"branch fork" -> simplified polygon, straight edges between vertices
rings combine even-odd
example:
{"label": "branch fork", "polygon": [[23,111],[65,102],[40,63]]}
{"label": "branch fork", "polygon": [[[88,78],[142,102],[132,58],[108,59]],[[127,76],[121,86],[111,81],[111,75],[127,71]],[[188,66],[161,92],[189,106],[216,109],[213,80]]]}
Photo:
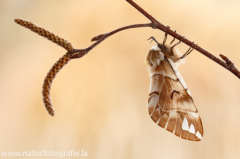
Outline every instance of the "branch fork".
{"label": "branch fork", "polygon": [[126,0],[127,2],[140,12],[147,18],[151,21],[151,23],[139,24],[135,24],[119,28],[108,33],[101,34],[96,36],[91,39],[92,42],[96,42],[90,46],[84,49],[75,49],[71,43],[55,34],[51,32],[28,21],[20,19],[13,20],[18,24],[25,27],[38,34],[44,37],[60,46],[61,46],[67,50],[67,53],[56,62],[50,70],[45,78],[43,86],[43,90],[42,92],[43,96],[43,100],[46,108],[50,115],[54,116],[54,112],[50,97],[50,91],[52,82],[58,72],[72,59],[76,59],[81,58],[103,41],[114,34],[127,29],[145,27],[150,27],[154,29],[158,29],[164,31],[166,36],[168,34],[174,38],[172,42],[176,39],[180,40],[187,45],[201,53],[210,59],[214,61],[231,72],[240,79],[240,73],[234,65],[229,58],[221,54],[220,55],[223,61],[205,50],[196,44],[187,39],[183,36],[179,35],[176,31],[172,31],[167,25],[167,27],[162,24],[134,2],[131,0]]}

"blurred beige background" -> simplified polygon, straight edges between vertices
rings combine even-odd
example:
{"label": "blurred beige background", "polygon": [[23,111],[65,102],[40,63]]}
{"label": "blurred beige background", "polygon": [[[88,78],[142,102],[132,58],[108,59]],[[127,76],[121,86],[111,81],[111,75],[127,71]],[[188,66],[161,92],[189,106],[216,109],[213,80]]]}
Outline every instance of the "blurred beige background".
{"label": "blurred beige background", "polygon": [[[96,35],[111,31],[122,26],[139,23],[145,23],[150,22],[124,0],[85,0],[51,1],[45,0],[39,1],[23,0],[19,1],[9,0],[0,0],[0,7],[0,108],[0,151],[7,151],[52,151],[83,151],[88,151],[88,157],[81,158],[100,159],[155,159],[159,158],[168,159],[214,159],[240,158],[240,80],[229,72],[199,53],[194,51],[186,58],[186,64],[180,67],[180,72],[192,93],[196,105],[201,116],[204,128],[204,136],[202,142],[193,142],[181,139],[156,125],[150,118],[147,111],[148,90],[150,80],[145,61],[145,57],[148,51],[154,44],[146,40],[153,35],[161,42],[165,33],[149,28],[140,28],[123,31],[107,39],[83,58],[72,61],[60,71],[53,83],[51,94],[52,100],[56,113],[55,117],[51,117],[45,110],[41,95],[43,79],[51,67],[66,51],[62,48],[13,22],[15,18],[26,19],[55,33],[68,40],[77,48],[85,48],[92,44],[89,40]],[[240,1],[232,0],[182,0],[178,1],[174,0],[134,0],[158,20],[215,55],[223,54],[229,57],[240,70]],[[189,48],[182,43],[179,48],[183,53]],[[173,39],[169,36],[168,41]]]}

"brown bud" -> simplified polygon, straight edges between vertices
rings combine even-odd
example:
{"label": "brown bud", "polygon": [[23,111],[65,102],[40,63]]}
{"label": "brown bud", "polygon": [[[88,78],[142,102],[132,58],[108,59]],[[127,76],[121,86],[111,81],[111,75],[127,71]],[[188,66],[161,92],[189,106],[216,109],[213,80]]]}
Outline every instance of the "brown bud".
{"label": "brown bud", "polygon": [[221,54],[218,55],[223,59],[223,60],[227,62],[229,59],[225,56]]}
{"label": "brown bud", "polygon": [[101,39],[101,38],[105,36],[105,34],[102,34],[98,35],[91,39],[93,40],[90,41],[94,42],[92,41],[97,41]]}

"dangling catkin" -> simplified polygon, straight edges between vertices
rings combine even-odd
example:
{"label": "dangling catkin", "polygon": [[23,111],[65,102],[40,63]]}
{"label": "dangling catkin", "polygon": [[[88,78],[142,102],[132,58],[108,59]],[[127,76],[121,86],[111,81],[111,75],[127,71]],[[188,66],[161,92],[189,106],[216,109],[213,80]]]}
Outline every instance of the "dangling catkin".
{"label": "dangling catkin", "polygon": [[15,19],[14,21],[18,24],[25,27],[38,34],[44,37],[57,44],[58,45],[62,46],[63,47],[68,51],[70,52],[73,51],[74,48],[71,43],[64,39],[45,29],[36,25],[31,22],[21,19]]}
{"label": "dangling catkin", "polygon": [[56,62],[50,70],[45,78],[43,85],[42,96],[43,94],[43,101],[47,110],[50,115],[54,116],[54,110],[51,101],[50,95],[51,85],[56,75],[71,59],[70,56],[72,55],[68,52]]}

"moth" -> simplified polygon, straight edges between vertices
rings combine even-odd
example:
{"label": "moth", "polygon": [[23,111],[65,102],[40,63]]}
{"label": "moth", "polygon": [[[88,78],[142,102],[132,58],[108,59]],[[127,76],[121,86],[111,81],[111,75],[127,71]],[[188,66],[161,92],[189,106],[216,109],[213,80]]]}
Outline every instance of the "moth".
{"label": "moth", "polygon": [[146,58],[151,79],[150,82],[149,94],[148,103],[148,111],[151,118],[156,124],[165,129],[171,132],[177,136],[187,140],[196,141],[200,141],[203,136],[203,129],[202,122],[197,109],[192,98],[191,94],[186,85],[183,79],[179,73],[177,69],[180,64],[184,62],[184,58],[194,49],[189,48],[185,54],[183,55],[179,52],[175,46],[181,42],[184,37],[175,45],[171,45],[175,39],[175,37],[170,44],[165,44],[167,37],[166,33],[162,44],[157,42],[154,37],[149,38],[156,42],[157,46],[152,47],[149,51]]}

